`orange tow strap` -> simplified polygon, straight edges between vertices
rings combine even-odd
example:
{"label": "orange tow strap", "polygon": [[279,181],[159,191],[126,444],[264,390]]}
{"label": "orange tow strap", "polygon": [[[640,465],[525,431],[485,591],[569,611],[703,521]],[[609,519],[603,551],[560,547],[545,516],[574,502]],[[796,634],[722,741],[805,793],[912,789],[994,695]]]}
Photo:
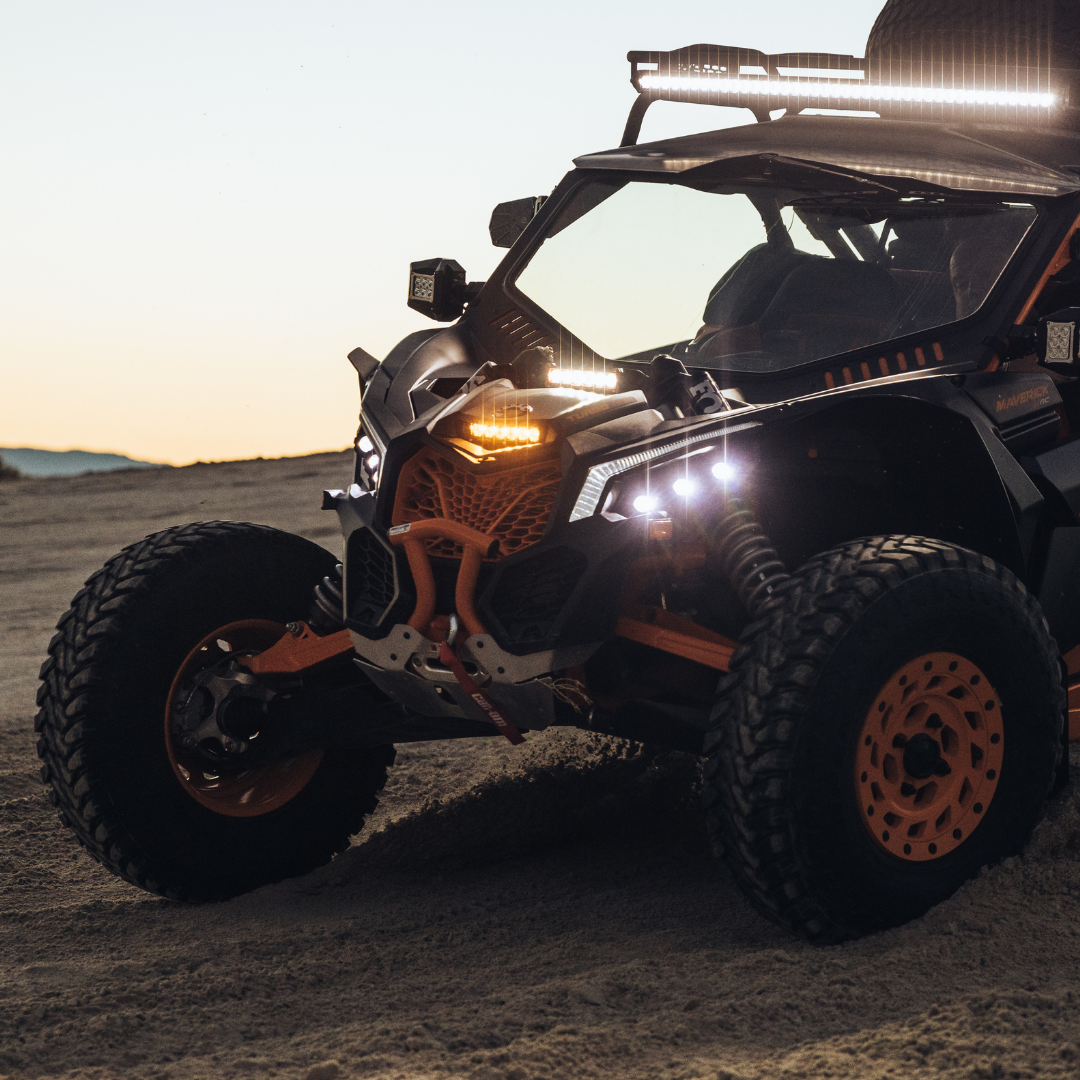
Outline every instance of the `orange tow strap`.
{"label": "orange tow strap", "polygon": [[510,743],[516,745],[525,741],[519,730],[502,715],[495,703],[468,674],[461,662],[447,642],[443,640],[440,644],[440,660],[453,673],[462,689],[478,704],[498,730]]}

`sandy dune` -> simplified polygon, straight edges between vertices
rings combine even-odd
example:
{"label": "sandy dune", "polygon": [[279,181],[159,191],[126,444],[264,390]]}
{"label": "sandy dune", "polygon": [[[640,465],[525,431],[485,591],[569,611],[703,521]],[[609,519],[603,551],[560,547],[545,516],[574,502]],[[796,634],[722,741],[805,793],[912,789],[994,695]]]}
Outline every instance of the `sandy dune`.
{"label": "sandy dune", "polygon": [[348,480],[348,455],[332,455],[9,483],[0,490],[0,1077],[281,1077],[314,1080],[359,1077],[579,1078],[936,1077],[1080,1077],[1080,798],[1074,786],[1055,802],[1024,856],[986,871],[951,900],[910,926],[840,947],[809,947],[759,919],[707,855],[694,797],[695,761],[678,755],[649,755],[565,731],[532,736],[520,751],[488,739],[404,747],[380,808],[351,850],[320,871],[222,904],[188,908],[142,893],[95,866],[57,824],[38,783],[32,728],[36,673],[55,622],[82,581],[120,546],[184,520],[230,518],[266,522],[336,547],[336,517],[317,510],[319,490]]}

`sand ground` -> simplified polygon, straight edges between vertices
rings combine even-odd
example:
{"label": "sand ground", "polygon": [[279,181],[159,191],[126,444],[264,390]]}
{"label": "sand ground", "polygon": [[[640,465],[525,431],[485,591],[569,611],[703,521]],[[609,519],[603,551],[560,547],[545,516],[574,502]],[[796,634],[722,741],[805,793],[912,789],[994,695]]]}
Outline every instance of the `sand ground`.
{"label": "sand ground", "polygon": [[402,748],[380,807],[351,848],[326,868],[226,903],[185,907],[139,891],[93,864],[59,825],[41,792],[32,734],[36,674],[56,620],[85,578],[121,546],[172,524],[220,517],[269,523],[336,548],[336,517],[318,511],[319,490],[348,478],[347,454],[7,483],[0,491],[0,1077],[177,1078],[276,1077],[312,1080],[451,1077],[509,1080],[592,1078],[1080,1077],[1080,797],[1075,786],[1056,799],[1023,855],[989,870],[914,924],[839,947],[809,947],[759,918],[708,856],[694,796],[697,763],[688,757],[629,752],[619,744],[563,731],[531,736],[523,749],[479,739]]}

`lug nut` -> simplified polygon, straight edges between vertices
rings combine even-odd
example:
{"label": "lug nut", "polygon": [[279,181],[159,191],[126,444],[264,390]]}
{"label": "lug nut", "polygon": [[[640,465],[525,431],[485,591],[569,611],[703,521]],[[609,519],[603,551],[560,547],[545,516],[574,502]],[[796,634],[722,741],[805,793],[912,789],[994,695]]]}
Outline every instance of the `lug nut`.
{"label": "lug nut", "polygon": [[286,630],[294,636],[299,636],[302,632],[302,626],[297,622],[290,622],[286,624]]}

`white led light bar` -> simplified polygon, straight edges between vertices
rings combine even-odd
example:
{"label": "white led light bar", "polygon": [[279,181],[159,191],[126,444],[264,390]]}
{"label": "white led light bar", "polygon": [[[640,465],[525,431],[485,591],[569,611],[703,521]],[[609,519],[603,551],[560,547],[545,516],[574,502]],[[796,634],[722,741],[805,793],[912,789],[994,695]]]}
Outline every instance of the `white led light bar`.
{"label": "white led light bar", "polygon": [[781,98],[818,98],[868,106],[878,103],[915,103],[1051,109],[1059,103],[1054,93],[936,87],[900,86],[865,84],[857,81],[824,83],[807,81],[698,76],[642,75],[638,82],[643,92],[687,93],[711,95],[745,95]]}
{"label": "white led light bar", "polygon": [[594,390],[615,390],[617,383],[617,376],[616,372],[594,371],[554,367],[548,370],[548,381],[552,386],[569,387],[577,389]]}
{"label": "white led light bar", "polygon": [[710,430],[590,467],[584,483],[569,517],[570,522],[590,517],[595,513],[608,481],[612,478],[636,467],[690,446],[708,440],[718,440],[735,433],[761,426],[761,422],[752,421]]}

